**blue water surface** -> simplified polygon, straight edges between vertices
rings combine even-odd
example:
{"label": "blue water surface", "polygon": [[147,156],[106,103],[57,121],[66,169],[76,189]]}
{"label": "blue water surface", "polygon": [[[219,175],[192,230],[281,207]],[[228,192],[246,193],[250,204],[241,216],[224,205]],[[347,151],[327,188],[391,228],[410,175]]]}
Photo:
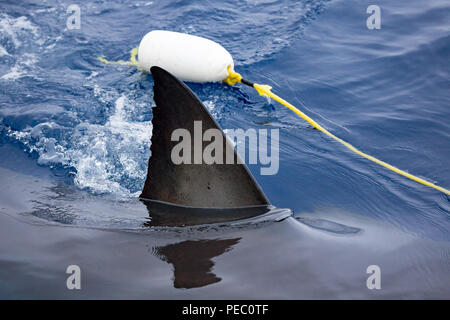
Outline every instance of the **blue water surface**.
{"label": "blue water surface", "polygon": [[[152,128],[153,82],[151,75],[142,74],[135,67],[103,64],[96,58],[102,55],[111,60],[128,59],[130,50],[138,45],[142,37],[151,30],[162,29],[189,33],[209,38],[223,45],[233,56],[237,71],[252,81],[272,85],[274,91],[309,115],[327,129],[360,149],[393,165],[450,189],[450,18],[448,1],[375,1],[381,8],[381,30],[370,30],[366,27],[367,9],[374,1],[279,0],[187,1],[134,1],[130,0],[78,2],[81,12],[81,29],[67,29],[68,8],[74,1],[45,1],[2,1],[0,10],[0,144],[15,148],[33,159],[35,165],[50,169],[56,180],[98,197],[108,196],[115,201],[136,201],[145,180]],[[258,165],[249,167],[275,206],[290,208],[299,215],[318,210],[349,212],[389,222],[406,231],[437,240],[450,241],[450,198],[442,193],[406,179],[358,156],[319,132],[286,108],[259,96],[248,87],[216,84],[188,84],[210,110],[223,128],[280,128],[280,169],[277,175],[261,176]],[[26,171],[19,163],[15,170]]]}

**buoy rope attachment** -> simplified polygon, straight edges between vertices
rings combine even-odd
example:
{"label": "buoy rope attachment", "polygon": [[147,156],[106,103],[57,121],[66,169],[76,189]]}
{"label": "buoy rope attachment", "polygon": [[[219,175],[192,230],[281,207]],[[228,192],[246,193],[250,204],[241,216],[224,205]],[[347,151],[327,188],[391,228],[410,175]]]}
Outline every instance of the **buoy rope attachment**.
{"label": "buoy rope attachment", "polygon": [[105,58],[102,56],[98,57],[97,59],[102,62],[106,64],[114,64],[127,65],[131,65],[135,66],[139,68],[139,63],[136,58],[138,54],[138,48],[133,48],[130,52],[130,57],[128,61],[121,60],[115,61],[110,61]]}
{"label": "buoy rope attachment", "polygon": [[254,88],[261,96],[267,96],[275,100],[285,106],[312,125],[316,129],[320,131],[340,143],[353,152],[392,171],[409,179],[442,192],[445,194],[450,195],[450,191],[449,190],[432,183],[391,165],[361,151],[349,143],[336,136],[324,128],[307,115],[288,102],[271,91],[272,86],[254,83],[245,79],[238,73],[231,69],[231,65],[227,67],[228,77],[223,81],[230,85],[233,85],[239,82]]}

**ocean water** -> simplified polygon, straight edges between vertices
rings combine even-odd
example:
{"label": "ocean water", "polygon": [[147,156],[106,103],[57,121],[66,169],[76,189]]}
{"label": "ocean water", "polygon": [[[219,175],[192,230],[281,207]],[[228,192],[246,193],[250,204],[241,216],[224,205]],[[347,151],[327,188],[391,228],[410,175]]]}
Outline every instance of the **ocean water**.
{"label": "ocean water", "polygon": [[[33,207],[21,211],[20,216],[32,216],[47,222],[71,226],[141,230],[145,220],[137,198],[145,180],[152,131],[153,81],[151,75],[143,74],[131,66],[105,65],[96,58],[101,55],[110,60],[127,60],[131,49],[138,46],[140,40],[149,30],[162,29],[199,35],[218,42],[233,55],[236,70],[249,80],[270,85],[276,93],[302,110],[330,131],[365,152],[402,169],[449,189],[450,184],[450,4],[446,0],[410,1],[277,0],[139,1],[128,0],[80,2],[81,20],[80,30],[67,29],[66,23],[70,1],[4,1],[0,3],[0,159],[2,189],[14,189],[32,196]],[[249,88],[238,85],[231,87],[221,83],[188,84],[206,105],[223,128],[280,128],[280,158],[278,175],[262,176],[257,165],[249,167],[273,204],[278,207],[291,209],[299,219],[324,211],[329,220],[344,213],[391,226],[413,236],[442,243],[446,249],[442,253],[448,267],[448,243],[450,239],[450,199],[447,195],[404,178],[358,156],[316,130],[285,107],[259,96]],[[366,25],[367,6],[377,3],[381,9],[381,30],[369,30]],[[29,183],[26,188],[14,188],[21,174],[50,181],[47,185]]]}

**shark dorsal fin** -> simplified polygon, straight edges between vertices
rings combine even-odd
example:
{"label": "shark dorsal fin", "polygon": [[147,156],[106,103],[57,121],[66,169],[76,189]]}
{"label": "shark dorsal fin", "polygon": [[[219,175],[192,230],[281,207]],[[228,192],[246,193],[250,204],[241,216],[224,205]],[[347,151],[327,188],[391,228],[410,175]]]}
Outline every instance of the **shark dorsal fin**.
{"label": "shark dorsal fin", "polygon": [[[153,109],[153,132],[151,140],[151,156],[149,160],[147,178],[140,198],[160,201],[183,206],[202,208],[230,208],[265,205],[270,204],[266,196],[245,165],[237,161],[238,157],[231,143],[225,137],[219,126],[193,92],[183,83],[162,68],[152,66],[151,70],[154,80],[154,98],[156,105]],[[224,162],[220,163],[207,164],[203,161],[199,164],[175,164],[171,157],[173,148],[180,141],[171,141],[172,133],[177,129],[186,129],[194,138],[194,122],[201,121],[201,136],[207,130],[212,128],[220,130],[223,148]],[[225,154],[231,151],[235,161],[231,164],[226,164]],[[195,158],[195,150],[193,137],[191,144],[191,159]],[[201,142],[202,151],[210,142]]]}

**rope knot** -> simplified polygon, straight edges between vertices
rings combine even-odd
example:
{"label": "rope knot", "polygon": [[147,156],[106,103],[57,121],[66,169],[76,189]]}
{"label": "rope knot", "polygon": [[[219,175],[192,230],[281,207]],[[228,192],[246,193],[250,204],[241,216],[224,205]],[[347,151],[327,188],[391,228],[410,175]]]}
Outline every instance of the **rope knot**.
{"label": "rope knot", "polygon": [[231,70],[231,66],[230,64],[227,68],[228,76],[224,81],[225,82],[229,85],[231,85],[231,86],[237,83],[237,82],[241,82],[242,78],[242,76],[238,73],[233,70]]}

